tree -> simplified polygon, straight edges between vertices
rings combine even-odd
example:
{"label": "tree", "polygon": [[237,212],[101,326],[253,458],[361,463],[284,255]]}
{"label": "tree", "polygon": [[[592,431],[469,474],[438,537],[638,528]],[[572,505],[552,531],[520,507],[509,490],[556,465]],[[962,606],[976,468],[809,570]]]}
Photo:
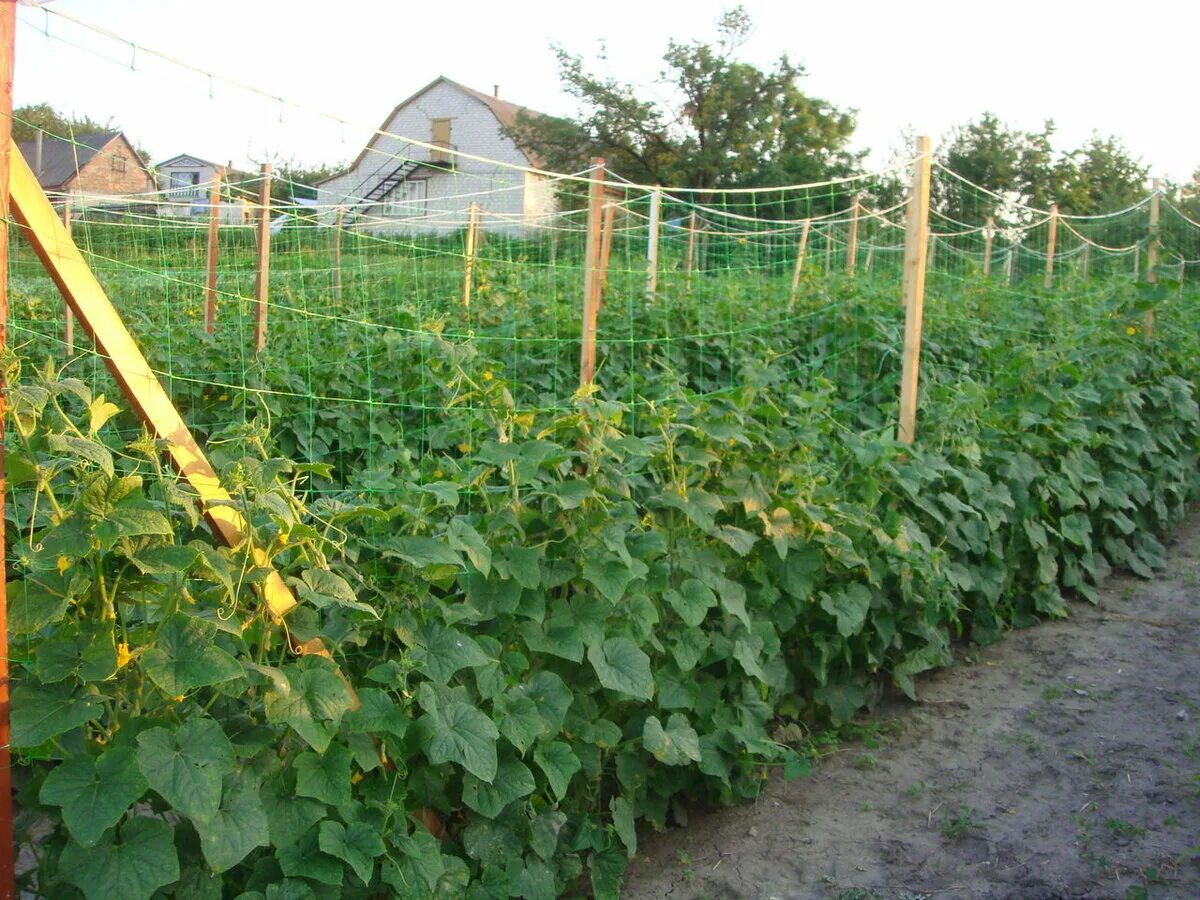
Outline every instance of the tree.
{"label": "tree", "polygon": [[1148,167],[1132,157],[1117,137],[1102,138],[1095,132],[1083,146],[1069,154],[1060,163],[1061,192],[1058,201],[1063,211],[1076,214],[1089,215],[1117,211],[1134,205],[1145,198],[1148,192]]}
{"label": "tree", "polygon": [[709,189],[786,184],[817,180],[852,173],[862,157],[846,149],[855,126],[855,114],[804,93],[798,85],[806,71],[783,56],[766,71],[734,57],[750,33],[753,23],[740,5],[719,18],[717,43],[670,41],[663,59],[666,65],[658,80],[670,89],[668,100],[644,100],[634,85],[590,72],[581,57],[554,45],[564,90],[579,101],[579,112],[572,118],[521,114],[509,133],[519,143],[537,152],[551,169],[576,172],[587,167],[591,156],[603,156],[611,169],[631,181]]}
{"label": "tree", "polygon": [[119,130],[118,126],[113,125],[111,118],[103,124],[86,116],[67,116],[59,112],[47,103],[40,103],[19,107],[13,110],[12,135],[14,140],[21,141],[34,140],[39,130],[56,137],[68,138],[103,132]]}

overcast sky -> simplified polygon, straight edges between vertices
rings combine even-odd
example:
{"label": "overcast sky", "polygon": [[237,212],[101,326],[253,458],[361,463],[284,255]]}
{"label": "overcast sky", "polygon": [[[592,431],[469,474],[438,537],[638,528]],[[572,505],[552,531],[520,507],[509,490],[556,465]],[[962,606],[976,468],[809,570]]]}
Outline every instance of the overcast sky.
{"label": "overcast sky", "polygon": [[[401,2],[394,0],[204,0],[51,0],[50,8],[94,23],[122,37],[316,111],[332,112],[350,123],[344,126],[281,102],[264,100],[85,31],[29,5],[19,7],[14,103],[47,102],[61,110],[117,123],[157,161],[185,152],[242,166],[271,154],[309,164],[352,159],[394,104],[441,73],[485,92],[498,82],[503,97],[546,112],[570,113],[573,102],[560,92],[551,41],[591,57],[606,47],[606,69],[653,92],[667,41],[713,38],[715,20],[731,4],[718,1],[609,0],[603,3]],[[1094,131],[1118,136],[1160,176],[1185,180],[1200,164],[1200,132],[1195,109],[1200,1],[1142,0],[1138,3],[1011,0],[987,4],[972,0],[929,0],[921,5],[875,0],[852,3],[746,0],[757,29],[741,55],[764,66],[785,52],[808,69],[803,86],[810,93],[859,112],[856,146],[874,149],[873,163],[883,165],[904,128],[937,137],[988,109],[1021,128],[1037,128],[1046,117],[1057,121],[1059,148],[1074,148]]]}

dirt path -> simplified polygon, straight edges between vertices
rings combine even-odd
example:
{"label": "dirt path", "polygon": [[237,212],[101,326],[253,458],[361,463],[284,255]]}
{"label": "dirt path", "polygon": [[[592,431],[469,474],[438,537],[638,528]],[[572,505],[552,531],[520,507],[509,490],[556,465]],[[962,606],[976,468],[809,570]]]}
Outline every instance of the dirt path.
{"label": "dirt path", "polygon": [[700,898],[838,898],[844,900],[939,898],[1200,898],[1200,516],[1179,530],[1170,548],[1169,571],[1154,583],[1119,576],[1108,581],[1099,607],[1075,604],[1071,619],[1016,632],[952,669],[935,673],[921,683],[922,702],[878,711],[879,738],[843,749],[820,763],[811,777],[791,782],[773,781],[757,803],[692,818],[690,827],[647,839],[631,868],[625,895],[632,900]]}

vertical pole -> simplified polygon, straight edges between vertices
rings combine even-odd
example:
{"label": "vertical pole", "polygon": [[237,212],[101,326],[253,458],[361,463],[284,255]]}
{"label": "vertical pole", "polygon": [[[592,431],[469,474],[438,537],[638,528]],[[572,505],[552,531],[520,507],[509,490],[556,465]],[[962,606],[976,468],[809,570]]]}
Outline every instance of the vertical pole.
{"label": "vertical pole", "polygon": [[[65,352],[68,357],[74,354],[74,313],[64,301],[64,336]],[[68,236],[71,236],[72,228],[72,209],[70,195],[64,195],[62,215],[64,227]]]}
{"label": "vertical pole", "polygon": [[607,285],[608,273],[616,206],[612,202],[604,205],[604,213],[602,223],[601,248],[599,271],[599,302],[602,309],[603,298]]}
{"label": "vertical pole", "polygon": [[345,208],[339,205],[336,211],[333,250],[333,282],[335,299],[340,301],[342,293],[341,250]]}
{"label": "vertical pole", "polygon": [[648,303],[653,302],[655,298],[657,282],[657,267],[662,194],[657,188],[651,193],[650,203],[648,231],[646,299]]}
{"label": "vertical pole", "polygon": [[1012,285],[1015,276],[1014,255],[1014,250],[1010,247],[1007,252],[1006,263],[1006,280],[1009,285]]}
{"label": "vertical pole", "polygon": [[926,270],[928,271],[933,269],[935,261],[937,244],[936,243],[936,235],[930,231],[928,238],[928,243],[926,265]]}
{"label": "vertical pole", "polygon": [[1141,252],[1140,243],[1135,247],[1134,254],[1134,271],[1133,273],[1136,281],[1140,276],[1140,266]]}
{"label": "vertical pole", "polygon": [[1044,280],[1043,284],[1045,289],[1050,290],[1053,285],[1054,260],[1056,245],[1058,218],[1058,204],[1052,204],[1050,212]]}
{"label": "vertical pole", "polygon": [[214,334],[217,299],[219,249],[219,229],[221,185],[221,175],[219,171],[214,171],[210,194],[210,204],[207,251],[207,263],[204,318],[205,330],[209,335]]}
{"label": "vertical pole", "polygon": [[908,210],[903,277],[903,293],[905,312],[905,322],[900,404],[900,413],[897,440],[905,444],[912,444],[915,436],[915,427],[927,255],[931,164],[930,138],[922,136],[917,139],[911,195]]}
{"label": "vertical pole", "polygon": [[868,246],[867,254],[864,263],[864,271],[869,273],[872,267],[874,247],[872,246]]}
{"label": "vertical pole", "polygon": [[586,237],[583,266],[584,274],[583,309],[582,315],[580,385],[584,387],[590,386],[594,379],[596,360],[595,340],[596,332],[601,226],[605,171],[603,158],[593,158],[593,171],[590,177]]}
{"label": "vertical pole", "polygon": [[860,208],[861,204],[861,195],[856,194],[853,199],[851,211],[847,249],[846,270],[849,275],[854,276],[856,271]]}
{"label": "vertical pole", "polygon": [[807,248],[811,224],[810,220],[805,219],[802,224],[801,236],[797,249],[788,308],[789,314],[794,307],[798,296],[798,289]]}
{"label": "vertical pole", "polygon": [[266,347],[267,309],[269,290],[270,220],[271,163],[262,163],[260,172],[258,252],[255,291],[256,311],[255,340],[256,352],[262,352]]}
{"label": "vertical pole", "polygon": [[685,267],[685,289],[690,291],[692,274],[695,262],[696,236],[696,214],[694,210],[689,214],[687,229],[688,234]]}
{"label": "vertical pole", "polygon": [[985,241],[983,265],[983,273],[985,277],[990,277],[992,261],[993,243],[995,228],[994,217],[988,217],[986,223],[984,233],[985,237]]}
{"label": "vertical pole", "polygon": [[1084,244],[1081,265],[1081,271],[1082,277],[1086,279],[1089,275],[1090,267],[1090,244]]}
{"label": "vertical pole", "polygon": [[465,237],[465,260],[463,290],[463,306],[469,310],[473,284],[473,275],[476,251],[479,211],[478,203],[472,201],[469,206],[467,227]]}
{"label": "vertical pole", "polygon": [[[1152,182],[1152,192],[1150,200],[1150,218],[1149,227],[1150,231],[1147,254],[1147,262],[1146,279],[1148,283],[1156,283],[1159,245],[1160,201],[1160,182],[1155,178]],[[1155,324],[1155,312],[1153,308],[1148,308],[1144,314],[1144,335],[1146,339],[1152,338]]]}
{"label": "vertical pole", "polygon": [[[9,222],[10,216],[9,181],[15,38],[16,0],[3,0],[0,4],[0,353],[7,351]],[[0,568],[0,899],[11,900],[16,897],[14,878],[14,835],[10,749],[10,706],[6,576],[4,568]],[[7,389],[0,372],[0,561],[6,560],[4,501],[6,494],[6,471],[4,461],[4,433],[7,399]]]}
{"label": "vertical pole", "polygon": [[832,266],[832,231],[829,225],[826,225],[825,234],[825,251],[824,270],[826,275],[830,274]]}

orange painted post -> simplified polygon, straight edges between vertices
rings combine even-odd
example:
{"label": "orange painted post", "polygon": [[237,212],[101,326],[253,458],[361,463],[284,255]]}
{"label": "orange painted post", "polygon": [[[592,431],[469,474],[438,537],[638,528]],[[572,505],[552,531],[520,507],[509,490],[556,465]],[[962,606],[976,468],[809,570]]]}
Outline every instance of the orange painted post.
{"label": "orange painted post", "polygon": [[[9,181],[14,64],[16,0],[0,0],[0,352],[7,351],[9,214]],[[0,569],[0,899],[11,900],[16,897],[14,874],[14,837],[10,745],[10,705],[6,575]],[[6,558],[4,502],[7,484],[4,454],[4,434],[7,400],[7,388],[0,373],[0,561]]]}
{"label": "orange painted post", "polygon": [[342,236],[344,221],[344,207],[338,206],[336,211],[333,250],[333,282],[335,299],[340,301],[342,294],[341,256]]}
{"label": "orange painted post", "polygon": [[650,203],[647,252],[647,272],[646,299],[648,303],[652,303],[655,299],[657,283],[657,271],[662,193],[657,187],[650,196]]}
{"label": "orange painted post", "polygon": [[811,225],[810,220],[805,219],[802,224],[801,235],[797,250],[793,273],[788,309],[790,313],[793,309],[798,297],[798,289],[804,263]]}
{"label": "orange painted post", "polygon": [[861,195],[857,194],[853,197],[847,249],[846,270],[850,276],[855,275],[857,263],[858,235],[859,231],[859,216],[861,205]]}
{"label": "orange painted post", "polygon": [[985,239],[985,243],[983,265],[983,273],[985,277],[990,276],[992,262],[993,242],[995,230],[994,218],[988,216],[984,231]]}
{"label": "orange painted post", "polygon": [[255,347],[257,352],[262,352],[266,347],[269,287],[270,215],[271,163],[263,163],[260,170],[261,176],[259,202],[258,250],[255,289],[256,314],[255,329]]}
{"label": "orange painted post", "polygon": [[599,302],[602,309],[604,293],[607,287],[607,283],[615,217],[615,204],[609,203],[604,205],[599,273]]}
{"label": "orange painted post", "polygon": [[[74,355],[74,316],[69,306],[64,305],[64,342],[66,356]],[[72,233],[72,209],[70,196],[66,195],[63,200],[62,219],[65,231],[69,238]]]}
{"label": "orange painted post", "polygon": [[584,273],[580,368],[580,387],[584,388],[591,385],[594,378],[596,362],[596,349],[595,345],[599,292],[599,268],[605,170],[604,158],[594,158],[592,162],[593,168],[589,184],[587,227],[583,265]]}
{"label": "orange painted post", "polygon": [[905,312],[905,323],[900,402],[900,412],[897,440],[905,444],[912,444],[915,437],[915,425],[917,401],[927,252],[929,243],[928,232],[931,164],[930,138],[922,136],[917,139],[917,156],[915,160],[911,196],[908,208],[903,277],[903,293]]}
{"label": "orange painted post", "polygon": [[[238,505],[232,501],[176,408],[78,249],[68,235],[16,145],[12,143],[9,180],[12,210],[45,268],[95,344],[95,348],[139,416],[156,439],[162,440],[174,468],[196,493],[203,512],[217,537],[232,548],[246,543],[250,531]],[[259,585],[260,594],[271,616],[280,618],[296,605],[294,594],[274,569]],[[250,548],[254,566],[271,568],[270,558],[259,547]]]}
{"label": "orange painted post", "polygon": [[477,240],[477,233],[479,225],[479,205],[473,201],[469,206],[464,252],[465,258],[463,292],[463,306],[469,310],[471,299]]}
{"label": "orange painted post", "polygon": [[214,334],[217,302],[221,182],[221,175],[219,171],[214,171],[210,195],[210,207],[208,229],[207,264],[204,317],[205,331],[209,334]]}
{"label": "orange painted post", "polygon": [[1056,245],[1058,218],[1059,214],[1057,203],[1051,206],[1048,230],[1046,264],[1045,262],[1044,288],[1048,290],[1053,287],[1054,261]]}

